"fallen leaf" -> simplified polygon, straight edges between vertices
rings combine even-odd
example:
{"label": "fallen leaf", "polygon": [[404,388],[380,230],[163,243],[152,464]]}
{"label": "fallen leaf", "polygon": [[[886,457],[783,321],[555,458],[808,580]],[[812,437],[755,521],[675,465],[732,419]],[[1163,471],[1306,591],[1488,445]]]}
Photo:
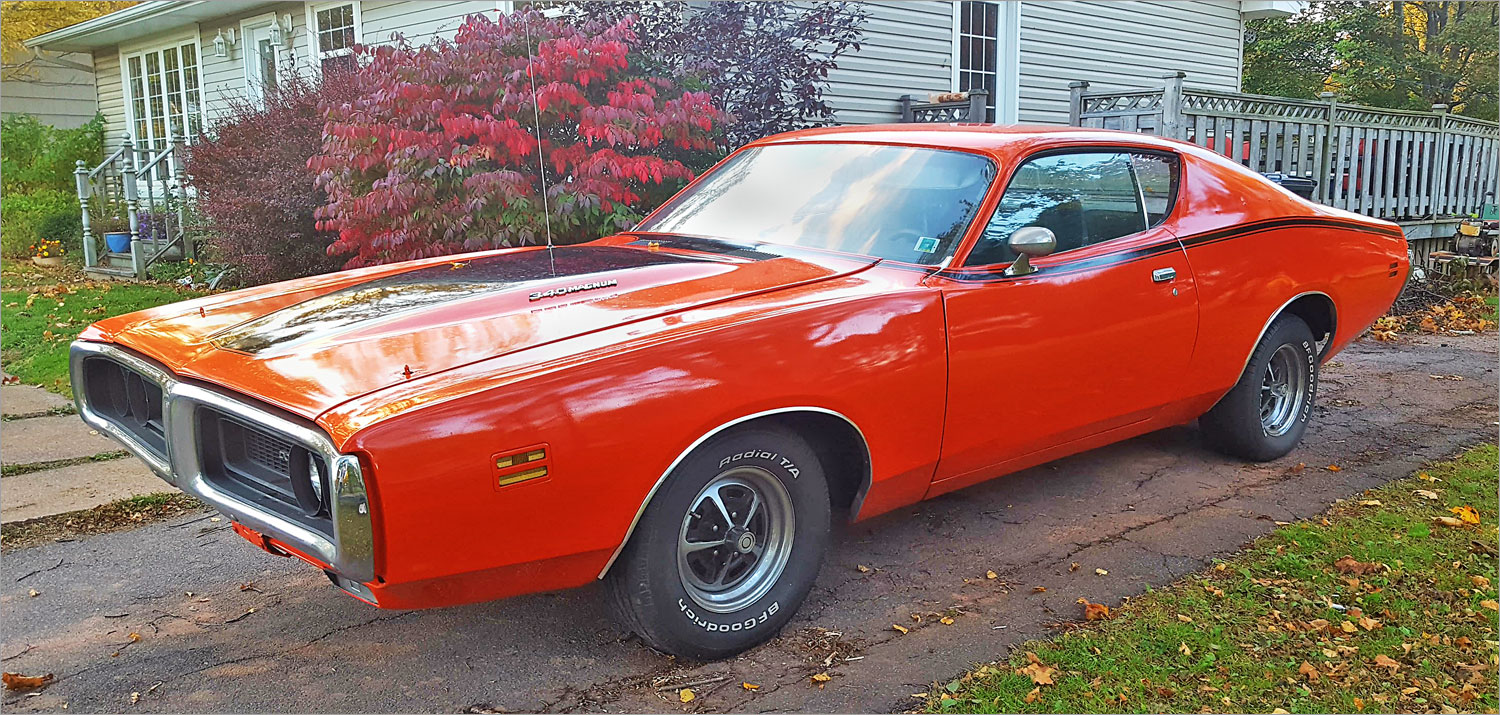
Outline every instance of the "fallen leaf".
{"label": "fallen leaf", "polygon": [[1377,507],[1383,506],[1382,502],[1376,499],[1369,499],[1367,500],[1363,500],[1358,503],[1362,506],[1366,506]]}
{"label": "fallen leaf", "polygon": [[250,581],[242,584],[238,587],[240,591],[246,591],[254,589],[254,581]]}
{"label": "fallen leaf", "polygon": [[1083,616],[1086,621],[1092,621],[1107,620],[1111,618],[1110,610],[1108,606],[1098,603],[1091,603],[1081,597],[1078,601],[1083,607]]}
{"label": "fallen leaf", "polygon": [[1316,667],[1304,660],[1298,670],[1301,675],[1305,676],[1309,682],[1318,682],[1320,675]]}
{"label": "fallen leaf", "polygon": [[3,681],[4,689],[17,691],[38,689],[46,686],[54,680],[54,675],[49,673],[41,676],[28,676],[12,672],[4,672],[0,677]]}
{"label": "fallen leaf", "polygon": [[1480,602],[1480,605],[1484,608],[1491,610],[1500,611],[1500,604],[1495,600],[1485,600]]}
{"label": "fallen leaf", "polygon": [[759,690],[761,686],[747,682],[742,682],[742,688],[747,691],[755,691]]}
{"label": "fallen leaf", "polygon": [[1354,707],[1358,710],[1364,710],[1364,702],[1362,698],[1358,697],[1353,697],[1353,703]]}
{"label": "fallen leaf", "polygon": [[1179,647],[1179,652],[1187,656],[1191,656],[1192,652],[1191,648],[1187,646],[1185,642],[1182,642]]}
{"label": "fallen leaf", "polygon": [[1426,472],[1421,472],[1417,474],[1417,478],[1423,481],[1434,482],[1441,481]]}
{"label": "fallen leaf", "polygon": [[827,682],[831,681],[831,676],[825,672],[821,672],[811,676],[811,681],[817,684],[821,690]]}
{"label": "fallen leaf", "polygon": [[1388,656],[1379,653],[1374,659],[1373,664],[1378,667],[1386,668],[1390,669],[1392,675],[1401,668],[1401,664]]}
{"label": "fallen leaf", "polygon": [[1343,471],[1341,466],[1335,464],[1331,464],[1326,467],[1326,471],[1337,472]]}
{"label": "fallen leaf", "polygon": [[1463,526],[1464,522],[1458,518],[1443,516],[1434,517],[1434,522],[1439,525],[1451,527],[1459,527]]}
{"label": "fallen leaf", "polygon": [[1462,522],[1472,524],[1480,524],[1480,518],[1478,513],[1472,506],[1466,505],[1449,509],[1450,512],[1458,516]]}
{"label": "fallen leaf", "polygon": [[1296,474],[1300,473],[1305,470],[1307,464],[1299,462],[1288,470],[1289,473]]}
{"label": "fallen leaf", "polygon": [[1290,715],[1289,711],[1282,708],[1276,708],[1271,711],[1272,715]]}
{"label": "fallen leaf", "polygon": [[1425,499],[1432,500],[1436,500],[1440,498],[1437,492],[1430,490],[1419,489],[1414,491],[1414,494]]}
{"label": "fallen leaf", "polygon": [[944,625],[953,625],[956,621],[951,617],[945,616],[940,618],[940,622]]}
{"label": "fallen leaf", "polygon": [[34,589],[30,589],[27,596],[34,598],[40,595],[40,592]]}
{"label": "fallen leaf", "polygon": [[1039,698],[1041,690],[1039,686],[1029,691],[1025,697],[1025,702],[1029,703],[1033,703]]}
{"label": "fallen leaf", "polygon": [[684,688],[679,691],[679,698],[681,703],[690,703],[695,699],[696,695],[690,688]]}
{"label": "fallen leaf", "polygon": [[1377,620],[1363,616],[1358,619],[1358,625],[1368,631],[1370,631],[1380,627],[1381,623]]}
{"label": "fallen leaf", "polygon": [[1333,565],[1335,570],[1340,573],[1361,575],[1378,572],[1385,570],[1385,565],[1377,562],[1361,562],[1354,559],[1350,556],[1346,555],[1335,561]]}
{"label": "fallen leaf", "polygon": [[130,696],[130,703],[135,704],[139,702],[141,696],[139,692],[132,692]]}
{"label": "fallen leaf", "polygon": [[1341,622],[1340,627],[1343,632],[1352,634],[1357,632],[1357,628],[1354,623],[1346,620]]}
{"label": "fallen leaf", "polygon": [[892,627],[894,630],[902,634],[905,634],[909,632],[909,629],[905,627],[898,624],[893,624]]}
{"label": "fallen leaf", "polygon": [[862,565],[857,565],[856,568],[859,572],[863,573],[867,573],[871,570],[868,566]]}
{"label": "fallen leaf", "polygon": [[1071,562],[1070,567],[1070,571],[1077,571],[1080,567],[1079,562]]}
{"label": "fallen leaf", "polygon": [[1033,588],[1033,593],[1042,593],[1047,591],[1046,587],[1042,586],[1037,586]]}
{"label": "fallen leaf", "polygon": [[995,571],[991,570],[986,572],[986,579],[993,580],[998,578],[998,574]]}
{"label": "fallen leaf", "polygon": [[1490,580],[1483,576],[1473,575],[1475,576],[1471,576],[1471,583],[1477,588],[1483,589],[1488,588],[1490,584]]}
{"label": "fallen leaf", "polygon": [[141,640],[140,634],[136,632],[131,632],[128,637],[133,642],[137,642]]}
{"label": "fallen leaf", "polygon": [[1108,571],[1102,568],[1096,568],[1095,573],[1100,576],[1108,575]]}
{"label": "fallen leaf", "polygon": [[1184,614],[1178,614],[1177,618],[1180,622],[1187,623],[1192,623],[1194,622],[1192,618]]}
{"label": "fallen leaf", "polygon": [[1033,683],[1039,686],[1053,684],[1052,676],[1056,669],[1037,662],[1034,662],[1022,668],[1017,669],[1016,674],[1030,677]]}

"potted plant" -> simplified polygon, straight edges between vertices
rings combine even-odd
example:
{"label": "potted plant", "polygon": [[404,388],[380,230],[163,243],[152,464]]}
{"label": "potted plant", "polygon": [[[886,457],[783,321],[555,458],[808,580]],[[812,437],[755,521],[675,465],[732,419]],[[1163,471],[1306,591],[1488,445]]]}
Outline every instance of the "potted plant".
{"label": "potted plant", "polygon": [[65,250],[61,242],[57,240],[40,239],[37,243],[31,246],[33,263],[41,266],[54,267],[62,265],[64,258]]}
{"label": "potted plant", "polygon": [[128,253],[131,249],[131,242],[128,221],[122,217],[110,215],[91,217],[91,231],[97,235],[103,235],[109,251],[115,253]]}

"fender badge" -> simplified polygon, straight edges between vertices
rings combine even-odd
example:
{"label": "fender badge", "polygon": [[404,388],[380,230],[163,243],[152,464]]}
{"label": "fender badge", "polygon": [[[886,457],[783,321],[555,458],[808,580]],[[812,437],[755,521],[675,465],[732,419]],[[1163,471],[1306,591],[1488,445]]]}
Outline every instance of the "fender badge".
{"label": "fender badge", "polygon": [[561,287],[538,292],[534,292],[529,295],[529,301],[537,301],[544,298],[564,296],[572,293],[617,286],[617,279],[606,280]]}

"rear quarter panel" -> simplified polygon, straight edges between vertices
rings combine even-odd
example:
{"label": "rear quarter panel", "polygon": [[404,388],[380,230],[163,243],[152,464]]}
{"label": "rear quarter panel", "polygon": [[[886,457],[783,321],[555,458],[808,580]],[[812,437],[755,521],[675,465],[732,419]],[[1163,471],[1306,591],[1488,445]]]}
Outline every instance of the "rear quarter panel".
{"label": "rear quarter panel", "polygon": [[[345,451],[359,452],[369,461],[378,538],[377,572],[395,586],[380,593],[381,606],[436,605],[489,599],[514,593],[577,586],[594,579],[624,538],[642,502],[671,463],[699,437],[744,415],[787,407],[815,406],[841,413],[857,424],[869,444],[874,481],[860,515],[878,513],[922,498],[939,451],[946,372],[941,304],[932,290],[881,286],[875,270],[835,281],[731,302],[593,334],[452,370],[347,403],[319,419]],[[491,471],[493,455],[543,443],[551,453],[552,469],[546,478],[497,488]]]}
{"label": "rear quarter panel", "polygon": [[1404,284],[1410,266],[1406,243],[1397,225],[1308,202],[1229,161],[1202,150],[1188,152],[1174,228],[1186,248],[1200,296],[1200,329],[1190,369],[1192,390],[1184,418],[1189,418],[1207,409],[1235,384],[1263,330],[1278,310],[1300,295],[1313,292],[1328,295],[1336,309],[1336,325],[1332,341],[1324,353],[1325,360],[1344,347],[1388,309]]}

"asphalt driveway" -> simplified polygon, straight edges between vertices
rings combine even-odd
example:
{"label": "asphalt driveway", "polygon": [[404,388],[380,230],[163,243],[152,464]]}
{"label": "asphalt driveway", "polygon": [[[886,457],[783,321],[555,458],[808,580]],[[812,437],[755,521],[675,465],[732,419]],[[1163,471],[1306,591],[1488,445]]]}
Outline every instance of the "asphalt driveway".
{"label": "asphalt driveway", "polygon": [[[676,663],[615,631],[593,588],[435,611],[390,613],[368,607],[334,590],[319,572],[255,550],[208,516],[10,553],[0,563],[0,653],[5,671],[56,674],[56,682],[36,696],[5,694],[8,710],[137,711],[480,711],[739,710],[884,711],[910,708],[927,686],[1079,615],[1078,597],[1110,604],[1196,570],[1281,522],[1314,515],[1333,501],[1406,474],[1426,461],[1496,435],[1496,338],[1492,335],[1417,339],[1398,345],[1361,341],[1325,370],[1317,417],[1303,447],[1276,463],[1245,466],[1204,450],[1190,427],[1166,430],[952,494],[843,530],[808,603],[779,639],[731,661],[698,665]],[[675,686],[696,682],[693,703],[679,704]],[[824,670],[833,677],[820,689],[809,677]]]}

